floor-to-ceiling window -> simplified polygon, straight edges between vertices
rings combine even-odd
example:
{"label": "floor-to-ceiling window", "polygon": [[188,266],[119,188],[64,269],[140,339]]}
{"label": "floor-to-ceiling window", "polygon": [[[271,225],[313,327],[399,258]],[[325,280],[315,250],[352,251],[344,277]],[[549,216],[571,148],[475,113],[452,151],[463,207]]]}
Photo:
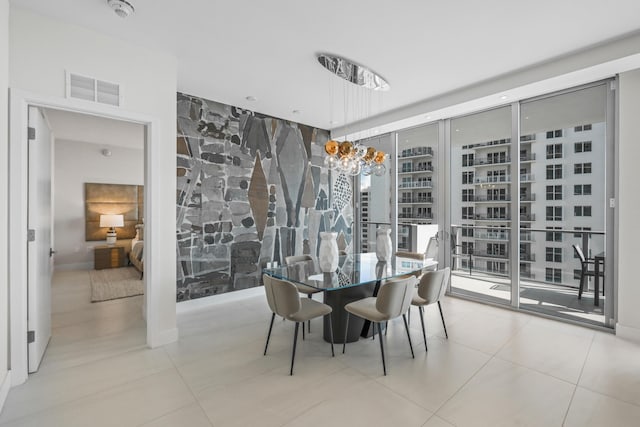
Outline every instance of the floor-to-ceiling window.
{"label": "floor-to-ceiling window", "polygon": [[397,251],[425,252],[430,238],[435,237],[438,231],[439,222],[437,205],[441,202],[436,195],[437,187],[436,183],[438,174],[438,141],[439,129],[438,122],[401,131],[397,133],[397,231]]}
{"label": "floor-to-ceiling window", "polygon": [[[521,256],[519,304],[521,308],[599,325],[604,324],[604,306],[611,301],[604,293],[604,261],[606,230],[607,133],[607,102],[609,82],[522,102],[520,109],[520,168],[532,178],[520,181],[520,210],[532,217],[530,222],[521,222],[520,237],[520,250]],[[594,294],[596,261],[598,261],[598,297]],[[582,252],[588,261],[585,273],[577,251]],[[583,284],[582,296],[578,298],[581,280]]]}
{"label": "floor-to-ceiling window", "polygon": [[452,269],[451,288],[454,293],[506,304],[511,302],[511,288],[510,273],[512,265],[510,254],[512,223],[511,211],[512,191],[511,185],[514,175],[519,172],[512,167],[512,156],[516,149],[511,140],[512,124],[510,106],[490,110],[450,120],[450,172],[448,180],[450,191],[451,256],[450,260]]}

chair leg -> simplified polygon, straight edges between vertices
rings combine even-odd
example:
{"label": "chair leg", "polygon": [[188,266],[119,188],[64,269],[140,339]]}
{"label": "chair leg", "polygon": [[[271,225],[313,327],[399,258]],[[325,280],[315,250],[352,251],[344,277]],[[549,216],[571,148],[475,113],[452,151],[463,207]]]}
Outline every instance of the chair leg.
{"label": "chair leg", "polygon": [[348,330],[348,326],[349,322],[350,314],[351,313],[347,312],[347,317],[346,321],[343,343],[343,354],[345,353],[347,336]]}
{"label": "chair leg", "polygon": [[[308,323],[308,333],[312,332],[310,330],[310,320],[306,323]],[[308,298],[311,299],[312,299],[312,294],[308,294]]]}
{"label": "chair leg", "polygon": [[[381,327],[381,323],[377,323],[379,334],[380,340],[379,338],[381,352],[383,367],[383,372],[386,377],[386,366],[384,352],[384,347],[383,343]],[[374,326],[375,328],[375,323]]]}
{"label": "chair leg", "polygon": [[411,313],[411,307],[409,307],[407,315],[407,320],[410,325]]}
{"label": "chair leg", "polygon": [[579,288],[578,299],[581,299],[582,294],[586,275],[584,269],[582,269]]}
{"label": "chair leg", "polygon": [[305,339],[305,332],[304,323],[303,321],[302,334],[302,338],[304,342]]}
{"label": "chair leg", "polygon": [[327,315],[329,320],[330,334],[331,341],[331,345],[332,357],[335,357],[334,346],[333,328],[332,325],[331,313]]}
{"label": "chair leg", "polygon": [[[292,355],[291,366],[290,371],[290,375],[293,375],[293,371],[295,356],[297,339],[299,326],[301,324],[298,322],[296,322],[295,325],[294,337]],[[304,323],[303,325],[303,331],[304,329]]]}
{"label": "chair leg", "polygon": [[408,325],[407,319],[405,314],[403,314],[403,319],[409,343],[412,356],[412,358],[415,358],[413,349],[410,335]]}
{"label": "chair leg", "polygon": [[389,325],[387,320],[385,323],[385,335],[386,337],[389,329]]}
{"label": "chair leg", "polygon": [[272,328],[275,316],[275,313],[273,313],[271,319],[270,325],[267,338],[263,356],[264,355],[266,355],[271,333],[272,332]]}
{"label": "chair leg", "polygon": [[375,327],[373,323],[371,323],[371,327],[373,328],[372,335],[372,340],[376,340],[375,339],[376,330]]}
{"label": "chair leg", "polygon": [[428,351],[426,336],[426,331],[424,321],[424,313],[423,315],[424,308],[421,306],[419,306],[419,312],[421,320],[422,330],[425,347],[425,351]]}
{"label": "chair leg", "polygon": [[437,302],[440,313],[443,326],[445,334],[445,336],[448,340],[448,335],[442,309],[440,300],[439,302],[438,300]]}

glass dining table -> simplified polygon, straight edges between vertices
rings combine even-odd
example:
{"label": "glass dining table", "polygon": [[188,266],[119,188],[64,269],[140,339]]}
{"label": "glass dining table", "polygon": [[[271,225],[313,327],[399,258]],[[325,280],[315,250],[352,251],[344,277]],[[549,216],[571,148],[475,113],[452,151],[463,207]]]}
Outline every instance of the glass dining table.
{"label": "glass dining table", "polygon": [[[349,303],[367,297],[376,296],[382,281],[388,279],[409,274],[415,274],[437,267],[437,261],[429,259],[420,260],[395,256],[388,262],[378,261],[375,253],[341,255],[338,267],[335,272],[323,273],[319,268],[317,260],[303,261],[284,266],[263,269],[263,273],[284,280],[313,287],[324,291],[324,303],[332,307],[331,319],[334,327],[334,342],[339,343],[345,342],[345,323],[348,315],[343,306]],[[349,321],[349,328],[346,334],[346,342],[355,342],[361,337],[371,336],[372,330],[368,321],[353,317]],[[325,317],[323,337],[326,341],[330,341],[329,322]]]}

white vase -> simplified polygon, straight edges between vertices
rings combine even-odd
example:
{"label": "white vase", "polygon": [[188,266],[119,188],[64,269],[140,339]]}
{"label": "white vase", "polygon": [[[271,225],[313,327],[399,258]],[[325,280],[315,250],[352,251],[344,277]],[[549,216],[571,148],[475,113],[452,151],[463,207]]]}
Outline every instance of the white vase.
{"label": "white vase", "polygon": [[337,242],[337,233],[333,232],[320,232],[319,234],[321,239],[318,258],[320,268],[322,272],[335,272],[338,266],[339,256]]}
{"label": "white vase", "polygon": [[392,243],[390,235],[391,230],[387,228],[382,229],[376,229],[376,256],[379,261],[390,261],[392,254]]}

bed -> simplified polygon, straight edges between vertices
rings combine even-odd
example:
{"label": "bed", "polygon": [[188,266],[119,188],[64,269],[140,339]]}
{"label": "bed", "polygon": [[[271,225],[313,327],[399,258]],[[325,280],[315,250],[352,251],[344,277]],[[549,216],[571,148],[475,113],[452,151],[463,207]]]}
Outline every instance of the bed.
{"label": "bed", "polygon": [[129,261],[137,270],[141,272],[141,278],[143,277],[144,271],[143,261],[144,261],[143,255],[144,243],[144,224],[138,224],[135,226],[136,232],[135,238],[131,242],[131,250],[129,253]]}

